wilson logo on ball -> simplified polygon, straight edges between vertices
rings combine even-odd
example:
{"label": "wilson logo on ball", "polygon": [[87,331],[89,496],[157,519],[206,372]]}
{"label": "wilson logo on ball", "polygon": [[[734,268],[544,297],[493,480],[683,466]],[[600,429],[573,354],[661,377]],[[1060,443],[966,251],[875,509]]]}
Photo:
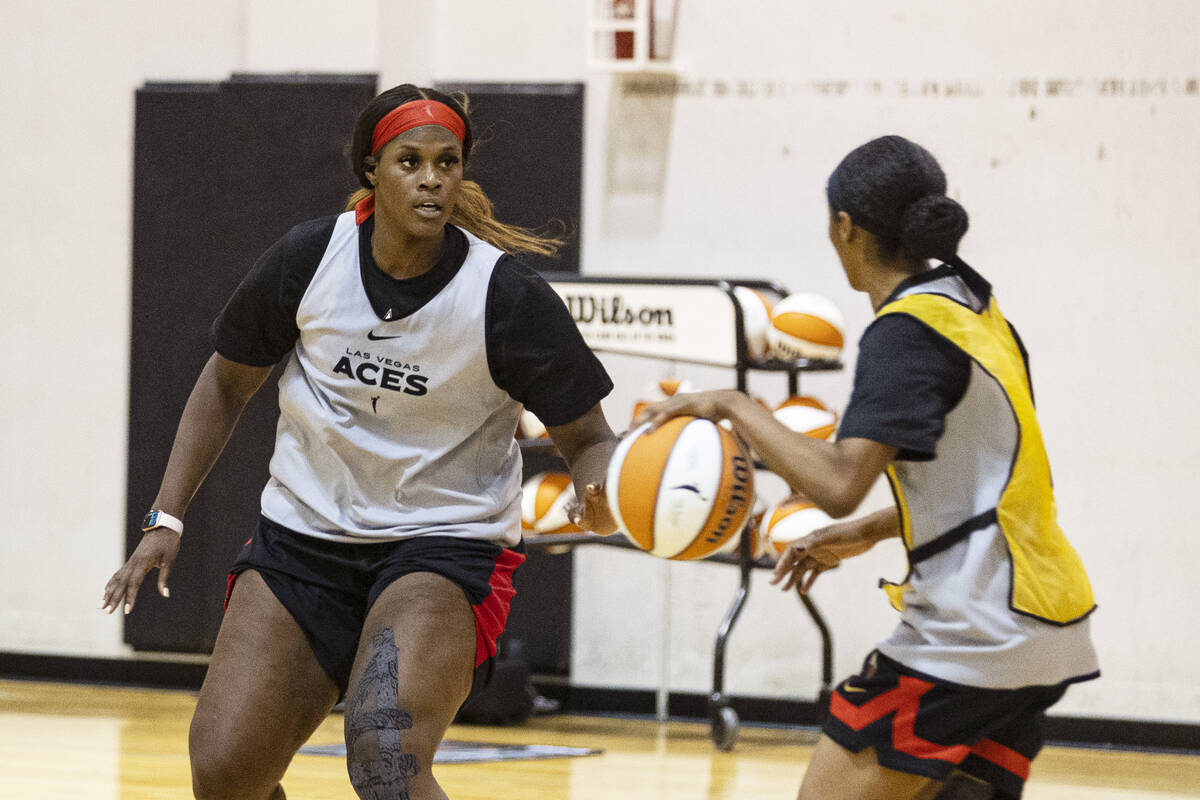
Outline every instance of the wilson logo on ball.
{"label": "wilson logo on ball", "polygon": [[734,436],[709,420],[678,416],[651,433],[647,424],[632,431],[617,446],[609,465],[606,488],[609,505],[621,529],[640,548],[656,556],[680,560],[704,558],[716,551],[744,527],[754,494],[754,473],[749,459]]}

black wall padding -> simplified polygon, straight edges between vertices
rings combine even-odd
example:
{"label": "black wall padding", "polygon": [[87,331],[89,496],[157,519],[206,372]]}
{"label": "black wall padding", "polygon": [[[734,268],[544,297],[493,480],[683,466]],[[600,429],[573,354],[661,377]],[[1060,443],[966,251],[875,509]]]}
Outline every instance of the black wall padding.
{"label": "black wall padding", "polygon": [[515,592],[506,629],[500,640],[500,649],[528,664],[535,674],[567,676],[570,670],[572,627],[572,589],[574,562],[573,553],[551,554],[539,548],[528,548],[526,562],[513,574]]}
{"label": "black wall padding", "polygon": [[[256,258],[293,224],[339,211],[355,184],[344,157],[357,113],[375,93],[375,76],[237,76],[218,84],[148,84],[137,92],[135,107],[131,359],[126,553],[131,553],[142,537],[137,523],[155,497],[181,412],[196,378],[211,353],[208,326]],[[273,377],[248,406],[229,444],[188,511],[182,549],[171,576],[172,599],[162,599],[155,593],[155,572],[147,575],[134,612],[126,620],[125,641],[138,649],[177,652],[210,652],[221,620],[225,573],[254,527],[273,443],[277,408]]]}
{"label": "black wall padding", "polygon": [[[374,76],[238,76],[215,84],[147,84],[136,96],[130,419],[126,552],[130,554],[141,538],[137,523],[155,497],[180,415],[197,375],[211,354],[207,328],[259,254],[296,222],[338,212],[355,185],[344,155],[357,113],[377,91]],[[188,511],[182,550],[171,576],[172,599],[166,600],[154,593],[155,573],[148,574],[135,611],[126,620],[125,641],[140,650],[210,653],[220,624],[226,571],[255,526],[278,414],[273,377],[249,404],[231,440]],[[540,229],[550,220],[562,220],[571,237],[558,259],[525,258],[536,268],[578,272],[582,185],[582,85],[473,84],[449,88],[469,89],[479,143],[467,175],[481,182],[505,221]],[[572,557],[530,553],[529,561],[516,575],[517,593],[506,637],[537,672],[566,674],[569,666]]]}
{"label": "black wall padding", "polygon": [[580,266],[580,241],[582,209],[583,135],[583,85],[578,83],[556,84],[447,83],[436,86],[443,91],[465,91],[469,98],[469,112],[476,141],[466,176],[479,182],[496,207],[497,217],[506,222],[558,234],[565,230],[567,242],[556,257],[522,256],[523,261],[540,270],[579,272]]}

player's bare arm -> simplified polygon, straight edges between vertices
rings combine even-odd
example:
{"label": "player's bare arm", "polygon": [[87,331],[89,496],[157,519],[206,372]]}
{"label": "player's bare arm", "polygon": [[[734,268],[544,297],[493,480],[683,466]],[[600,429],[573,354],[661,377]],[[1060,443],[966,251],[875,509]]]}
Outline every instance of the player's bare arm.
{"label": "player's bare arm", "polygon": [[[219,456],[247,403],[270,374],[271,368],[240,364],[214,353],[204,367],[194,387],[183,412],[160,488],[152,506],[181,520],[195,493]],[[180,546],[180,536],[173,530],[157,528],[147,532],[127,562],[111,577],[104,590],[102,609],[110,614],[121,605],[127,615],[134,607],[140,585],[150,569],[158,568],[157,588],[161,595],[169,596],[167,578]]]}
{"label": "player's bare arm", "polygon": [[833,442],[814,439],[788,428],[778,421],[769,410],[743,393],[735,390],[720,390],[675,396],[648,408],[636,421],[657,425],[674,416],[693,415],[715,420],[729,419],[736,431],[762,462],[785,480],[791,488],[807,497],[832,516],[843,517],[854,511],[896,454],[895,448],[865,439],[854,438]]}

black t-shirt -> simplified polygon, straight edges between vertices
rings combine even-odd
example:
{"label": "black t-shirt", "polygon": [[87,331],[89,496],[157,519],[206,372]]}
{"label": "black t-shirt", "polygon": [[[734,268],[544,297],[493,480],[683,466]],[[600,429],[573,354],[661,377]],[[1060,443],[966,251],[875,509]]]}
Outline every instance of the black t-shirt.
{"label": "black t-shirt", "polygon": [[966,353],[913,317],[902,314],[887,314],[871,323],[860,340],[853,391],[838,431],[838,439],[864,438],[897,448],[901,459],[928,460],[934,457],[937,442],[944,431],[945,417],[963,397],[970,374],[970,360]]}
{"label": "black t-shirt", "polygon": [[[897,448],[899,460],[929,460],[935,456],[937,443],[944,432],[946,417],[962,399],[971,377],[971,358],[946,338],[915,318],[905,314],[886,314],[872,322],[860,339],[853,390],[838,431],[838,439],[864,438]],[[957,272],[984,306],[990,300],[990,285],[964,264]],[[943,278],[952,272],[949,267],[943,266],[907,280],[898,287],[891,297],[914,285]],[[1028,356],[1016,330],[1010,324],[1010,328],[1028,368]]]}
{"label": "black t-shirt", "polygon": [[[583,339],[562,300],[538,273],[507,253],[495,264],[488,289],[485,324],[488,367],[496,384],[548,425],[566,424],[582,416],[611,391],[613,385],[604,368]],[[230,360],[257,366],[273,365],[291,351],[300,333],[296,321],[297,308],[328,246],[337,217],[331,216],[296,225],[260,257],[213,323],[210,333],[216,351]],[[442,252],[432,269],[412,279],[394,279],[375,264],[370,247],[374,217],[359,226],[360,275],[366,295],[380,320],[402,319],[420,309],[453,279],[465,261],[469,247],[464,233],[447,224]]]}

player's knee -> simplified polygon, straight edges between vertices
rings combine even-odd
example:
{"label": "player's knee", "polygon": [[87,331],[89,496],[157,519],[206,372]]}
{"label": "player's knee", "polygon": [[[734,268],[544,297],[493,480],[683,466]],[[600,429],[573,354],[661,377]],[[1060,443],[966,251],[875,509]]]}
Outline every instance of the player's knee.
{"label": "player's knee", "polygon": [[193,760],[192,767],[192,779],[193,795],[196,800],[222,800],[237,797],[242,790],[240,786],[240,778],[233,770],[223,767],[219,762],[208,760]]}
{"label": "player's knee", "polygon": [[193,739],[190,743],[193,793],[196,800],[245,800],[249,798],[277,798],[283,796],[281,792],[272,793],[279,787],[277,777],[263,775],[254,762],[243,753],[236,753],[218,743]]}

